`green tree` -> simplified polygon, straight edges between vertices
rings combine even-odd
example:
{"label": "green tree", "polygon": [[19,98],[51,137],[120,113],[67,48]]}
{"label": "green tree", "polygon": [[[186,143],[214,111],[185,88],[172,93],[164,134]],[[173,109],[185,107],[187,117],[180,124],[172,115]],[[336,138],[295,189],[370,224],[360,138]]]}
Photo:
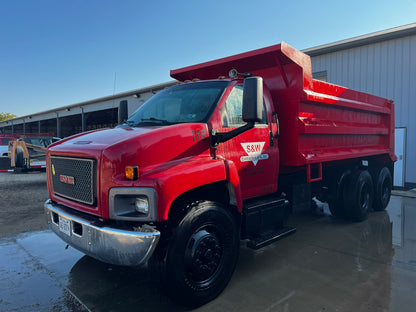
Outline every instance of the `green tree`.
{"label": "green tree", "polygon": [[2,112],[0,114],[0,121],[3,121],[17,117],[19,116],[10,113],[6,113]]}

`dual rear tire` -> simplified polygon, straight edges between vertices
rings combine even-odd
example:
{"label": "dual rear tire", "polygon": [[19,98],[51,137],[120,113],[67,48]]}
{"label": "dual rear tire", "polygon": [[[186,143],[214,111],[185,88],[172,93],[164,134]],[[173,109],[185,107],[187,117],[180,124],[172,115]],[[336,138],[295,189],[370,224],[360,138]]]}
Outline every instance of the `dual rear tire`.
{"label": "dual rear tire", "polygon": [[391,196],[391,192],[393,184],[392,176],[389,169],[385,167],[380,170],[377,181],[377,183],[375,186],[375,198],[374,205],[373,207],[375,211],[380,211],[385,210],[389,202]]}
{"label": "dual rear tire", "polygon": [[367,170],[358,170],[352,174],[350,182],[347,186],[347,195],[348,195],[345,199],[345,207],[347,208],[347,212],[350,219],[355,222],[359,222],[367,219],[369,213],[373,205],[374,195],[374,190],[372,178],[370,174]]}
{"label": "dual rear tire", "polygon": [[344,172],[333,190],[329,196],[328,202],[331,213],[336,217],[346,218],[355,222],[359,222],[367,219],[368,215],[371,210],[380,211],[385,210],[390,199],[392,186],[392,177],[390,171],[387,167],[383,167],[376,175],[376,182],[374,186],[372,174],[367,170],[356,170],[351,173],[349,170]]}

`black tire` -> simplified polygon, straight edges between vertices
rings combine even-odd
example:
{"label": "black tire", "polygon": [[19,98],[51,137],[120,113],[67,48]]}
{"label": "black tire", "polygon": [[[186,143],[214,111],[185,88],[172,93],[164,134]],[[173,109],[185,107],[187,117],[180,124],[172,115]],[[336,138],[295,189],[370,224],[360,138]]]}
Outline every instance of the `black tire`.
{"label": "black tire", "polygon": [[346,170],[341,176],[334,184],[330,186],[330,192],[328,196],[328,206],[331,213],[333,217],[338,218],[346,218],[345,198],[344,200],[346,190],[345,189],[349,182],[351,175],[351,170]]}
{"label": "black tire", "polygon": [[328,202],[328,207],[333,217],[337,218],[341,218],[345,217],[344,203],[343,200],[342,193],[335,192],[335,193],[329,195]]}
{"label": "black tire", "polygon": [[375,186],[375,190],[374,205],[373,207],[375,211],[380,211],[385,210],[390,200],[392,188],[392,177],[390,171],[387,167],[383,167],[385,168],[382,168],[378,176],[377,183]]}
{"label": "black tire", "polygon": [[24,154],[23,149],[19,146],[18,146],[15,151],[15,167],[22,168],[24,167]]}
{"label": "black tire", "polygon": [[217,203],[206,201],[193,203],[190,210],[180,223],[173,235],[167,251],[166,260],[166,274],[168,290],[173,300],[190,307],[198,307],[216,298],[223,290],[231,279],[238,259],[240,242],[239,237],[239,230],[231,213]]}
{"label": "black tire", "polygon": [[366,170],[357,170],[352,176],[350,182],[347,186],[347,192],[345,198],[345,205],[350,219],[355,222],[360,222],[367,219],[369,213],[373,205],[374,191],[372,179],[370,173]]}

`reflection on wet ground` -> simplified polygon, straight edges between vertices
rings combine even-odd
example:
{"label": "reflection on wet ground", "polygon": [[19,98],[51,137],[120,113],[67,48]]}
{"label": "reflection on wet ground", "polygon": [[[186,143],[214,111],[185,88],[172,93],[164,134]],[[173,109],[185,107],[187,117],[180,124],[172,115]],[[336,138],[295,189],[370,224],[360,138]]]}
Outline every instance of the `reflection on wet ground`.
{"label": "reflection on wet ground", "polygon": [[[254,251],[242,246],[239,262],[235,273],[229,285],[220,297],[198,310],[203,311],[413,311],[416,304],[416,229],[416,199],[393,196],[386,212],[372,213],[367,221],[360,223],[350,223],[333,219],[325,207],[323,214],[296,216],[291,221],[298,229],[296,234],[263,249]],[[148,268],[127,268],[108,265],[86,256],[71,248],[65,249],[65,244],[49,231],[42,231],[0,240],[0,311],[184,311],[185,309],[175,304],[164,294],[158,278]]]}

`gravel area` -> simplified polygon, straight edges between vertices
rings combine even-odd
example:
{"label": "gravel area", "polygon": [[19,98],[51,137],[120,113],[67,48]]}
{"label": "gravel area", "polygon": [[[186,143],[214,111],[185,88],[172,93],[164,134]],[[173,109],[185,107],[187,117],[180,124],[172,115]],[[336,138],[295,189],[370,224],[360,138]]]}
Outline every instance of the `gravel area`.
{"label": "gravel area", "polygon": [[44,213],[43,204],[48,198],[46,179],[46,172],[34,172],[17,174],[13,173],[1,172],[0,177],[0,237],[10,236],[24,232],[42,230],[47,228],[46,219]]}

